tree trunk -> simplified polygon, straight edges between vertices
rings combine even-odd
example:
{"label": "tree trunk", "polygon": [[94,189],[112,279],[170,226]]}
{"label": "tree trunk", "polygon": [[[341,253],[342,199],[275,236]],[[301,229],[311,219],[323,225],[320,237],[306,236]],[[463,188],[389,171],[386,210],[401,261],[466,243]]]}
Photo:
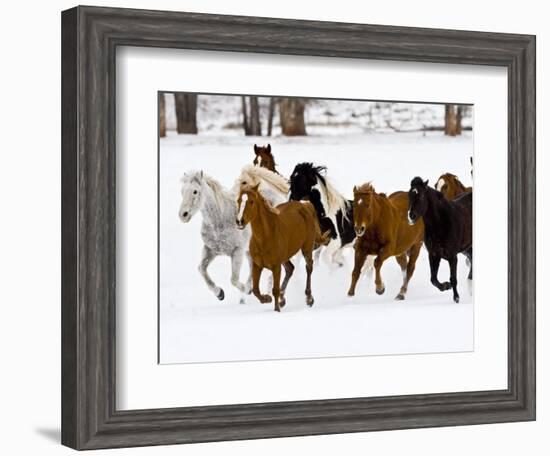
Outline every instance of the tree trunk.
{"label": "tree trunk", "polygon": [[160,137],[165,137],[166,135],[166,122],[165,101],[165,97],[164,93],[160,93],[159,96],[159,133]]}
{"label": "tree trunk", "polygon": [[462,105],[458,105],[457,107],[456,126],[456,133],[457,135],[461,135],[462,131],[462,121],[463,111],[464,107]]}
{"label": "tree trunk", "polygon": [[454,136],[458,135],[458,128],[457,109],[456,105],[446,104],[445,107],[445,127],[444,129],[445,135]]}
{"label": "tree trunk", "polygon": [[270,99],[269,106],[268,119],[267,132],[267,136],[272,136],[273,119],[275,108],[275,97],[271,97]]}
{"label": "tree trunk", "polygon": [[280,119],[282,134],[286,136],[301,136],[306,134],[304,115],[306,102],[304,99],[296,98],[281,98],[279,102]]}
{"label": "tree trunk", "polygon": [[254,136],[261,136],[261,127],[259,111],[259,105],[257,96],[249,96],[250,108],[250,134]]}
{"label": "tree trunk", "polygon": [[198,132],[196,119],[197,107],[197,94],[187,94],[175,93],[175,102],[177,122],[177,132],[180,134],[195,134]]}
{"label": "tree trunk", "polygon": [[248,119],[247,109],[246,98],[247,97],[243,96],[241,98],[242,107],[243,123],[243,127],[245,135],[248,136],[250,135],[250,127]]}

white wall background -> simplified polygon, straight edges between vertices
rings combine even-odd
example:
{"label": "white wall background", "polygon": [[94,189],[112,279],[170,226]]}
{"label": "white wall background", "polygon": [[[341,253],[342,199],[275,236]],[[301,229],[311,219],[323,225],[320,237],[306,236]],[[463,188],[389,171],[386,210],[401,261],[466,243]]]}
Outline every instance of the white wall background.
{"label": "white wall background", "polygon": [[[48,2],[10,2],[3,5],[0,32],[1,53],[0,140],[0,302],[3,310],[0,319],[0,349],[2,365],[0,380],[0,444],[4,454],[69,454],[70,450],[59,446],[60,397],[60,11],[75,5],[70,1],[55,0]],[[487,451],[497,455],[527,454],[546,455],[549,447],[550,403],[548,372],[550,365],[549,313],[544,304],[543,286],[550,269],[542,260],[550,251],[541,234],[549,228],[546,204],[549,188],[544,181],[550,162],[543,152],[548,149],[550,134],[543,130],[550,101],[550,93],[542,82],[550,80],[550,59],[548,18],[544,2],[534,0],[489,2],[463,0],[452,9],[440,1],[391,0],[387,2],[359,2],[352,0],[333,2],[298,2],[290,0],[267,2],[239,0],[115,1],[97,0],[99,5],[352,22],[537,34],[538,190],[539,267],[538,272],[538,422],[527,423],[326,436],[109,451],[109,455],[128,454],[247,455],[287,453],[421,455],[450,455],[477,454]]]}

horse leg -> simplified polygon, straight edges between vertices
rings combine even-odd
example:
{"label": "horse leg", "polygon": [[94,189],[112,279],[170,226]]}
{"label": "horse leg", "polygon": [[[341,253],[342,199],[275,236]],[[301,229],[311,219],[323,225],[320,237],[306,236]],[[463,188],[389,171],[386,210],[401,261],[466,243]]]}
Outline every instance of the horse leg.
{"label": "horse leg", "polygon": [[375,270],[375,289],[377,294],[382,295],[385,291],[385,286],[382,280],[381,275],[381,268],[383,263],[388,256],[383,253],[379,253],[374,262]]}
{"label": "horse leg", "polygon": [[398,300],[403,300],[407,291],[408,284],[413,274],[415,269],[415,265],[421,249],[422,244],[421,242],[414,245],[409,249],[408,256],[408,260],[405,273],[404,278],[403,284],[399,293],[396,298]]}
{"label": "horse leg", "polygon": [[235,287],[241,292],[240,303],[244,305],[245,299],[245,295],[247,292],[247,288],[245,284],[241,283],[239,279],[240,275],[240,272],[243,260],[243,255],[244,253],[242,249],[238,248],[233,251],[231,258],[231,266],[232,270],[231,275],[231,284]]}
{"label": "horse leg", "polygon": [[407,266],[408,262],[407,255],[405,252],[404,254],[396,256],[395,258],[401,268],[403,276],[403,283],[399,293],[396,297],[395,299],[398,300],[402,300],[404,299],[407,287],[406,285],[407,283]]}
{"label": "horse leg", "polygon": [[313,268],[313,264],[312,251],[310,250],[302,250],[303,255],[306,263],[306,273],[307,273],[305,294],[306,296],[306,304],[311,307],[314,303],[314,299],[311,292],[311,276]]}
{"label": "horse leg", "polygon": [[281,284],[280,291],[280,297],[279,301],[280,307],[284,307],[285,303],[286,305],[286,300],[284,294],[286,290],[286,288],[290,278],[293,274],[295,268],[291,261],[289,260],[284,263],[283,264],[285,270],[285,274],[282,285]]}
{"label": "horse leg", "polygon": [[405,252],[404,254],[396,256],[395,258],[401,268],[404,280],[406,277],[406,272],[408,259],[407,261],[407,255]]}
{"label": "horse leg", "polygon": [[437,288],[441,291],[447,291],[450,287],[450,282],[440,283],[438,279],[438,273],[441,257],[437,255],[430,253],[429,258],[431,278],[431,283]]}
{"label": "horse leg", "polygon": [[208,273],[207,269],[209,265],[216,256],[211,249],[206,246],[203,247],[202,257],[198,268],[200,273],[203,277],[208,287],[216,296],[219,300],[223,300],[225,296],[223,289],[217,286],[211,278]]}
{"label": "horse leg", "polygon": [[272,292],[274,299],[274,311],[280,312],[281,307],[279,302],[280,292],[280,285],[281,265],[277,264],[272,271],[273,279],[273,283]]}
{"label": "horse leg", "polygon": [[348,296],[355,296],[355,290],[357,282],[359,279],[364,264],[367,257],[367,254],[363,251],[357,246],[355,248],[355,253],[354,268],[352,274],[352,278],[349,290],[348,291]]}
{"label": "horse leg", "polygon": [[453,298],[456,303],[460,302],[459,301],[459,295],[457,289],[457,264],[458,260],[456,255],[455,255],[448,259],[450,270],[450,281],[453,291]]}
{"label": "horse leg", "polygon": [[466,250],[465,254],[469,262],[469,268],[470,266],[468,277],[468,286],[470,295],[472,295],[472,284],[473,264],[472,251],[472,247],[470,247],[470,248]]}
{"label": "horse leg", "polygon": [[272,301],[271,296],[267,295],[262,295],[259,288],[259,284],[262,270],[263,268],[259,266],[255,263],[253,263],[252,268],[252,276],[253,284],[252,291],[253,293],[261,303],[268,303]]}

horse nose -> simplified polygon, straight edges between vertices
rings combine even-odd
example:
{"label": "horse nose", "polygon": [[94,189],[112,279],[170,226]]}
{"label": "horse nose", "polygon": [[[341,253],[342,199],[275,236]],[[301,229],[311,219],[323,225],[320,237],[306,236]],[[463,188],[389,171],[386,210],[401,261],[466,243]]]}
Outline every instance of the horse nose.
{"label": "horse nose", "polygon": [[183,217],[187,217],[188,216],[188,212],[186,210],[182,215]]}

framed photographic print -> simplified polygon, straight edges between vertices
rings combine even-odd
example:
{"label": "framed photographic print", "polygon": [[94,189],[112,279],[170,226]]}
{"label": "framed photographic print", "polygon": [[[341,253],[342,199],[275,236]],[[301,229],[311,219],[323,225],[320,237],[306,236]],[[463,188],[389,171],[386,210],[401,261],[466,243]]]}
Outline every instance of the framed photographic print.
{"label": "framed photographic print", "polygon": [[534,36],[90,7],[78,7],[62,13],[62,443],[75,449],[90,449],[534,420],[535,414],[535,40]]}

